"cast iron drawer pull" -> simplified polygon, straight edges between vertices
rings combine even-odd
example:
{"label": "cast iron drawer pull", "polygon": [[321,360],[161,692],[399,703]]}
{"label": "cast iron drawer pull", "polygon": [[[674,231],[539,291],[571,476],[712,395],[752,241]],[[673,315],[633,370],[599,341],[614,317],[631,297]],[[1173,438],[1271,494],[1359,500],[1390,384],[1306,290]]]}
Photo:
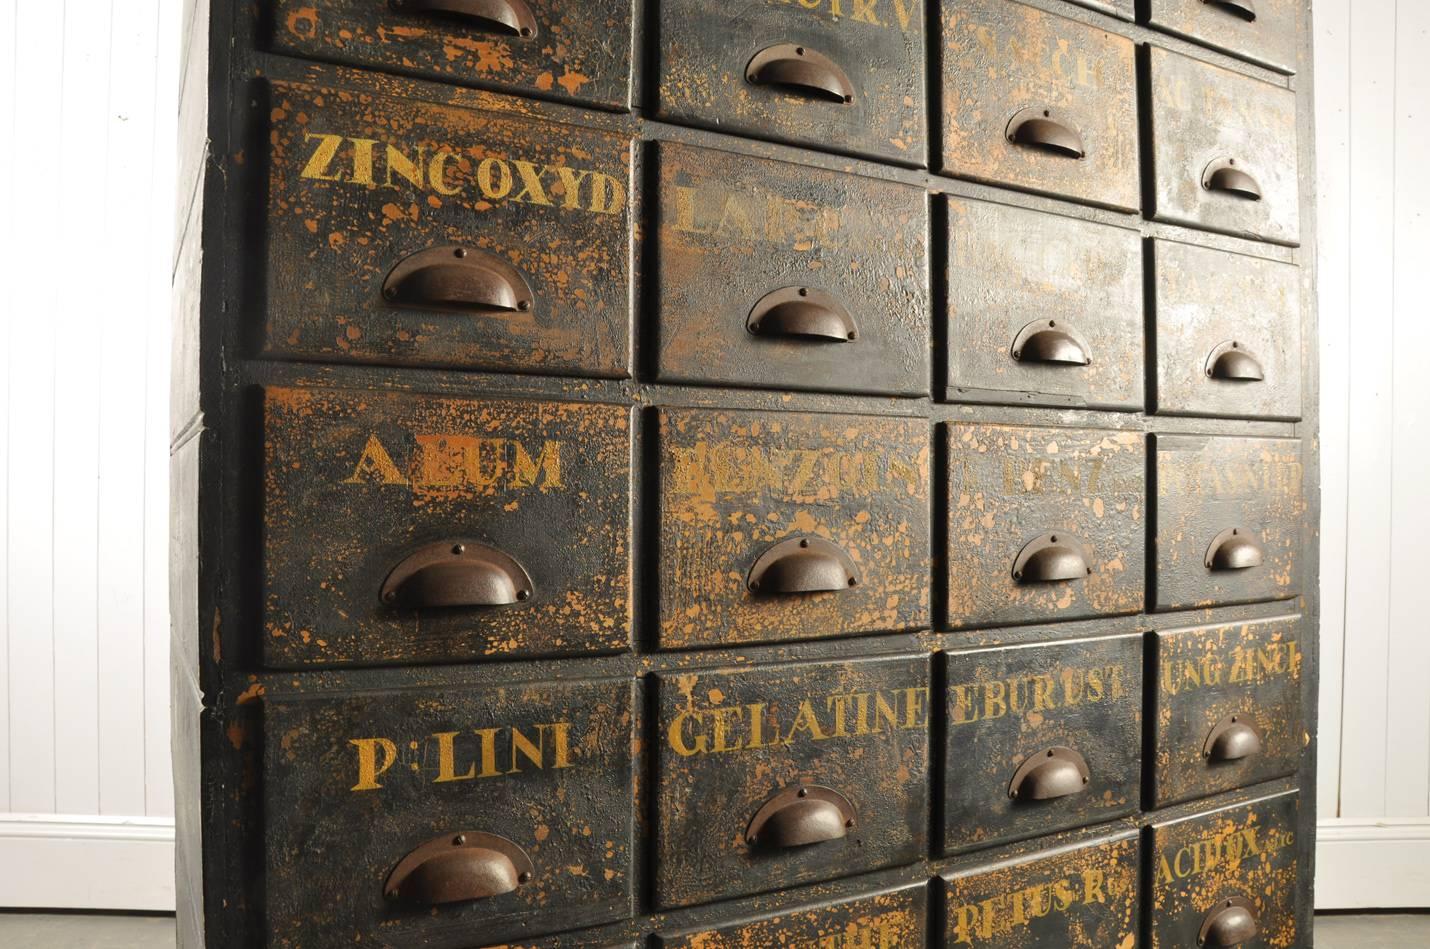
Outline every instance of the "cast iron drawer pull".
{"label": "cast iron drawer pull", "polygon": [[1063,746],[1055,746],[1027,757],[1015,772],[1009,786],[1009,797],[1016,801],[1042,801],[1067,797],[1084,791],[1090,780],[1090,772],[1085,760],[1076,750]]}
{"label": "cast iron drawer pull", "polygon": [[816,536],[790,537],[766,549],[756,560],[747,577],[747,587],[753,593],[780,595],[838,591],[855,587],[859,581],[853,562],[846,552],[835,543]]}
{"label": "cast iron drawer pull", "polygon": [[1256,936],[1258,931],[1254,904],[1244,897],[1232,897],[1221,901],[1209,911],[1203,922],[1198,938],[1198,945],[1226,949],[1241,945]]}
{"label": "cast iron drawer pull", "polygon": [[1213,762],[1226,763],[1239,761],[1258,755],[1262,749],[1262,741],[1257,731],[1242,714],[1233,714],[1223,719],[1214,726],[1204,744],[1203,756]]}
{"label": "cast iron drawer pull", "polygon": [[779,86],[814,97],[846,104],[852,102],[854,93],[853,85],[843,70],[826,56],[811,49],[793,44],[779,44],[759,51],[749,62],[746,72],[747,79],[751,84]]}
{"label": "cast iron drawer pull", "polygon": [[1007,127],[1007,136],[1010,142],[1023,147],[1040,150],[1068,158],[1079,159],[1085,157],[1085,148],[1079,133],[1069,125],[1053,116],[1051,109],[1029,108],[1016,113]]}
{"label": "cast iron drawer pull", "polygon": [[527,38],[535,37],[538,32],[537,23],[529,7],[521,0],[390,0],[391,7],[396,11],[417,14],[446,16],[474,21],[477,27],[483,31]]}
{"label": "cast iron drawer pull", "polygon": [[1249,174],[1236,166],[1235,158],[1215,162],[1208,167],[1203,179],[1204,187],[1209,191],[1225,193],[1237,198],[1253,201],[1261,201],[1262,191],[1256,180]]}
{"label": "cast iron drawer pull", "polygon": [[533,879],[533,864],[521,847],[504,837],[484,832],[466,831],[433,839],[419,846],[403,858],[389,875],[384,888],[386,899],[427,907],[485,899],[511,892]]}
{"label": "cast iron drawer pull", "polygon": [[1081,335],[1067,323],[1054,320],[1038,320],[1024,326],[1014,340],[1011,351],[1013,358],[1019,362],[1047,364],[1058,366],[1083,366],[1090,365],[1089,347]]}
{"label": "cast iron drawer pull", "polygon": [[506,261],[490,253],[454,245],[429,248],[406,257],[395,266],[385,279],[382,293],[394,305],[481,312],[502,312],[529,311],[533,305],[533,294],[521,273]]}
{"label": "cast iron drawer pull", "polygon": [[747,320],[747,330],[757,336],[790,338],[821,342],[850,342],[858,338],[858,331],[850,314],[834,296],[822,290],[804,287],[786,287],[771,292],[759,300],[751,311]]}
{"label": "cast iron drawer pull", "polygon": [[1264,553],[1262,547],[1250,533],[1240,528],[1229,528],[1217,534],[1208,549],[1205,560],[1206,566],[1213,571],[1234,571],[1245,570],[1261,566],[1264,560]]}
{"label": "cast iron drawer pull", "polygon": [[513,558],[498,549],[477,542],[448,540],[426,545],[405,558],[391,571],[381,587],[381,599],[385,603],[405,608],[423,609],[502,606],[528,600],[533,595],[534,585],[526,570]]}
{"label": "cast iron drawer pull", "polygon": [[1066,582],[1084,578],[1093,572],[1090,562],[1090,553],[1086,545],[1072,533],[1054,532],[1039,536],[1025,545],[1016,558],[1012,571],[1013,579],[1021,584]]}
{"label": "cast iron drawer pull", "polygon": [[844,795],[830,788],[816,785],[802,785],[781,790],[758,810],[747,826],[745,837],[747,845],[778,849],[797,848],[844,838],[855,825],[856,816],[852,805]]}
{"label": "cast iron drawer pull", "polygon": [[1224,341],[1214,348],[1208,358],[1205,369],[1206,375],[1212,379],[1236,382],[1264,381],[1264,371],[1259,360],[1236,341]]}
{"label": "cast iron drawer pull", "polygon": [[1204,3],[1222,10],[1248,22],[1256,21],[1257,15],[1251,0],[1203,0]]}

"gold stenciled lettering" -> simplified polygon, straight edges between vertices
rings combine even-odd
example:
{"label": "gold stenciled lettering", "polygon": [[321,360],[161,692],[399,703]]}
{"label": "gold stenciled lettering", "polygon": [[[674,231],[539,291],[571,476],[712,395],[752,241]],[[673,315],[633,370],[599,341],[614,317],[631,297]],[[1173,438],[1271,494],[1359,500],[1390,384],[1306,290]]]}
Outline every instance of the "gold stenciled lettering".
{"label": "gold stenciled lettering", "polygon": [[1229,650],[1209,651],[1193,656],[1169,656],[1163,661],[1160,682],[1162,690],[1170,695],[1226,684],[1237,685],[1253,685],[1281,678],[1298,681],[1303,657],[1297,640],[1279,640],[1247,645],[1235,644]]}
{"label": "gold stenciled lettering", "polygon": [[411,437],[417,449],[401,468],[376,433],[369,435],[350,474],[342,482],[346,484],[408,485],[416,489],[467,487],[482,489],[563,489],[562,441],[545,439],[536,450],[515,439],[499,437],[479,437],[462,434],[417,434]]}
{"label": "gold stenciled lettering", "polygon": [[666,728],[666,741],[673,752],[682,757],[734,753],[779,745],[847,739],[921,729],[927,725],[929,693],[928,687],[909,687],[896,690],[836,693],[801,698],[784,720],[777,716],[767,702],[699,707],[692,703],[673,714]]}
{"label": "gold stenciled lettering", "polygon": [[1056,879],[1041,881],[976,902],[959,905],[952,912],[954,923],[954,944],[975,944],[1011,933],[1051,914],[1065,914],[1078,905],[1106,904],[1110,896],[1118,896],[1127,884],[1118,878],[1109,881],[1103,869],[1087,868]]}
{"label": "gold stenciled lettering", "polygon": [[1041,672],[953,684],[948,687],[950,724],[961,725],[999,719],[1009,716],[1019,717],[1121,699],[1129,695],[1127,679],[1133,673],[1122,665],[1110,664],[1105,666],[1085,668],[1071,667],[1051,672]]}
{"label": "gold stenciled lettering", "polygon": [[1276,827],[1246,826],[1226,832],[1208,836],[1174,848],[1164,848],[1158,855],[1157,877],[1159,883],[1168,883],[1203,875],[1222,866],[1236,867],[1245,860],[1258,857],[1266,857],[1295,843],[1295,832],[1292,828]]}
{"label": "gold stenciled lettering", "polygon": [[349,789],[354,792],[375,791],[384,788],[384,776],[400,762],[407,766],[396,773],[417,775],[420,781],[441,784],[502,777],[533,771],[566,769],[574,766],[569,722],[553,722],[522,726],[487,727],[463,731],[442,731],[408,743],[404,752],[393,739],[382,737],[352,739],[348,741],[356,750],[357,782]]}
{"label": "gold stenciled lettering", "polygon": [[[767,0],[772,3],[796,8],[813,13],[822,13],[830,19],[836,21],[846,18],[852,23],[887,28],[896,26],[902,33],[920,30],[921,24],[915,15],[918,10],[917,0]],[[886,11],[892,6],[892,14],[887,13],[881,18],[878,13],[882,2]]]}
{"label": "gold stenciled lettering", "polygon": [[867,496],[893,486],[915,493],[922,487],[926,473],[922,459],[885,452],[850,450],[834,447],[825,450],[769,448],[765,446],[700,440],[688,446],[675,445],[670,448],[675,464],[671,487],[676,493],[697,496],[711,496],[772,493],[789,498],[810,497]]}

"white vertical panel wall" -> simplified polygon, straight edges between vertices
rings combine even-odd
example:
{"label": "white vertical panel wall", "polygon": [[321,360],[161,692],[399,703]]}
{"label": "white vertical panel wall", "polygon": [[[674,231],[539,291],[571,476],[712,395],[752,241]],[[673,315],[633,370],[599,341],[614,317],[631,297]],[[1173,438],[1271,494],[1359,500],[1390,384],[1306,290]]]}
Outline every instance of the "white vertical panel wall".
{"label": "white vertical panel wall", "polygon": [[0,0],[0,260],[5,261],[0,396],[0,906],[172,909],[173,799],[169,764],[167,571],[168,327],[174,193],[179,4],[173,0]]}
{"label": "white vertical panel wall", "polygon": [[1430,602],[1430,362],[1430,292],[1430,68],[1430,3],[1425,0],[1315,0],[1323,430],[1321,759],[1317,905],[1322,908],[1430,906]]}

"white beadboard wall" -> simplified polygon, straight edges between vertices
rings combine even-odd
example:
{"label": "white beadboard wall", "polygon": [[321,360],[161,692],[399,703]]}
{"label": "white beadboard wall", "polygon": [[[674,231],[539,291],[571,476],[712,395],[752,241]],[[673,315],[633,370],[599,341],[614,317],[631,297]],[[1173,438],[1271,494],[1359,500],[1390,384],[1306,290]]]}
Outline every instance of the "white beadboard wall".
{"label": "white beadboard wall", "polygon": [[173,0],[0,0],[0,260],[5,261],[0,402],[0,906],[173,909],[173,797],[169,761],[167,542],[169,288],[173,224],[179,4]]}

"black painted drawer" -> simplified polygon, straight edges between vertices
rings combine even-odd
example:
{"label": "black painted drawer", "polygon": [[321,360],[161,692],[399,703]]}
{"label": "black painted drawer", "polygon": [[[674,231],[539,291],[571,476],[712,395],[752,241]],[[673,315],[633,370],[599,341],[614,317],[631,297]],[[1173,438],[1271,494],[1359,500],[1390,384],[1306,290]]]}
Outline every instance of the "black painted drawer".
{"label": "black painted drawer", "polygon": [[1300,11],[1305,0],[1150,0],[1149,24],[1206,45],[1287,73],[1295,73],[1300,41]]}
{"label": "black painted drawer", "polygon": [[633,0],[273,0],[271,44],[280,52],[351,65],[369,67],[450,82],[494,88],[519,94],[625,111],[631,99]]}
{"label": "black painted drawer", "polygon": [[947,728],[945,754],[946,786],[944,848],[950,854],[1124,817],[1138,810],[1140,784],[1142,672],[1141,634],[1080,641],[1025,645],[950,653],[947,658]]}
{"label": "black painted drawer", "polygon": [[1138,410],[1143,407],[1143,275],[1140,237],[1137,232],[1019,208],[951,197],[947,199],[949,229],[948,292],[948,382],[954,398],[1020,404]]}
{"label": "black painted drawer", "polygon": [[630,370],[632,145],[628,137],[427,103],[273,83],[272,92],[263,354],[283,358],[624,378]]}
{"label": "black painted drawer", "polygon": [[927,657],[897,657],[657,675],[660,742],[656,788],[655,899],[660,907],[690,905],[839,877],[917,860],[926,851],[929,695],[929,663]]}
{"label": "black painted drawer", "polygon": [[1265,600],[1289,599],[1300,593],[1300,527],[1305,507],[1302,485],[1301,441],[1292,439],[1156,435],[1155,440],[1155,472],[1157,500],[1154,529],[1154,609],[1176,609]]}
{"label": "black painted drawer", "polygon": [[659,377],[671,381],[779,388],[926,395],[929,390],[930,334],[928,195],[922,190],[899,184],[706,149],[662,143],[660,153],[657,292],[659,311]]}
{"label": "black painted drawer", "polygon": [[528,935],[619,918],[628,910],[632,881],[633,688],[631,682],[607,680],[483,689],[367,692],[266,702],[263,711],[263,786],[266,913],[273,946],[311,947],[362,944],[440,947],[470,947],[474,936]]}
{"label": "black painted drawer", "polygon": [[950,472],[948,544],[948,624],[951,628],[1087,618],[1140,612],[1144,603],[1145,442],[1138,433],[951,423],[946,430]]}
{"label": "black painted drawer", "polygon": [[1127,38],[1007,0],[969,0],[945,6],[943,25],[943,138],[940,170],[946,174],[1057,195],[1123,210],[1138,209],[1138,124],[1133,42]]}
{"label": "black painted drawer", "polygon": [[926,886],[922,883],[902,888],[730,924],[657,936],[657,945],[663,949],[767,949],[771,947],[830,947],[836,949],[912,949],[925,945]]}
{"label": "black painted drawer", "polygon": [[923,166],[926,161],[924,0],[826,0],[814,3],[772,3],[767,0],[732,0],[714,5],[703,0],[659,0],[657,114],[663,118],[717,128],[722,131],[874,157],[900,164]]}
{"label": "black painted drawer", "polygon": [[1153,774],[1154,802],[1160,807],[1280,777],[1295,772],[1306,744],[1301,701],[1301,681],[1304,629],[1299,615],[1255,622],[1157,632],[1156,637],[1157,686],[1153,738],[1155,753]]}
{"label": "black painted drawer", "polygon": [[1153,208],[1155,219],[1253,238],[1293,244],[1299,240],[1299,191],[1295,92],[1155,47],[1150,48]]}
{"label": "black painted drawer", "polygon": [[661,646],[670,649],[805,639],[924,628],[931,622],[928,589],[930,542],[929,429],[927,419],[824,414],[665,409],[659,412],[659,614]]}
{"label": "black painted drawer", "polygon": [[1156,409],[1159,414],[1294,419],[1301,417],[1301,340],[1300,271],[1293,265],[1159,239],[1154,245],[1156,332]]}
{"label": "black painted drawer", "polygon": [[365,391],[271,388],[264,393],[263,653],[266,664],[279,667],[452,661],[612,652],[630,648],[631,409],[622,406],[465,399]]}

